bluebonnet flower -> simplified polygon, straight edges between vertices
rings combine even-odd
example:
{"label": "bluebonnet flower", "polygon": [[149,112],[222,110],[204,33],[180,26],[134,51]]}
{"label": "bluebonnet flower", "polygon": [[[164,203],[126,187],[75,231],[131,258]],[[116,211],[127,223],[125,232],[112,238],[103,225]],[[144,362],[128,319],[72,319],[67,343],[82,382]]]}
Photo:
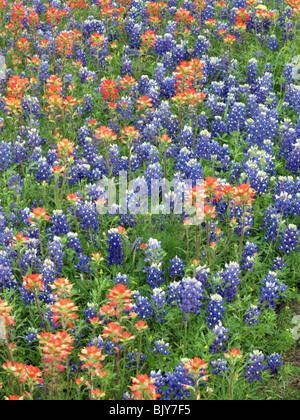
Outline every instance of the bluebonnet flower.
{"label": "bluebonnet flower", "polygon": [[230,369],[228,365],[227,360],[219,358],[216,360],[212,360],[210,363],[213,368],[213,374],[219,375],[223,375],[223,373],[226,373]]}
{"label": "bluebonnet flower", "polygon": [[275,271],[277,270],[281,271],[284,267],[287,267],[287,264],[284,263],[284,258],[278,257],[277,257],[273,260],[273,264],[275,264],[271,267],[271,271]]}
{"label": "bluebonnet flower", "polygon": [[261,293],[260,294],[260,303],[263,304],[266,309],[272,308],[276,309],[276,303],[275,301],[279,299],[282,295],[283,292],[287,289],[287,285],[281,284],[279,282],[277,278],[277,272],[274,272],[270,271],[265,279],[262,280],[264,286],[260,288]]}
{"label": "bluebonnet flower", "polygon": [[51,259],[55,265],[56,269],[56,273],[58,274],[60,273],[63,266],[63,258],[65,254],[63,250],[64,246],[62,242],[61,243],[61,238],[57,236],[54,236],[52,240],[48,243],[47,247],[48,251],[48,255],[49,259]]}
{"label": "bluebonnet flower", "polygon": [[212,328],[222,320],[224,316],[223,314],[225,310],[224,306],[223,308],[224,302],[223,297],[217,294],[214,294],[210,296],[210,299],[207,308],[207,315],[208,315],[205,319],[208,324],[208,328]]}
{"label": "bluebonnet flower", "polygon": [[[127,356],[130,361],[131,362],[126,365],[126,368],[129,368],[133,366],[138,368],[139,370],[141,367],[141,363],[147,359],[147,356],[141,352],[141,353],[137,351],[132,351],[128,353],[127,352]],[[139,359],[139,363],[137,367],[137,362]]]}
{"label": "bluebonnet flower", "polygon": [[161,269],[162,264],[161,262],[159,263],[153,263],[149,266],[146,266],[143,271],[144,272],[146,273],[147,284],[148,283],[150,287],[155,288],[161,286],[159,285],[165,282],[165,281],[166,280],[161,277],[166,273]]}
{"label": "bluebonnet flower", "polygon": [[146,245],[145,253],[146,257],[144,260],[148,265],[144,267],[143,273],[144,272],[146,273],[147,283],[153,288],[157,287],[165,281],[162,277],[165,273],[161,268],[162,266],[163,258],[165,254],[164,250],[161,247],[161,242],[151,237]]}
{"label": "bluebonnet flower", "polygon": [[20,288],[19,286],[20,296],[20,300],[25,302],[25,305],[28,306],[29,306],[32,301],[34,301],[35,298],[33,292],[30,290],[26,290],[23,284]]}
{"label": "bluebonnet flower", "polygon": [[293,144],[292,145],[292,149],[287,159],[286,168],[287,169],[293,173],[293,174],[298,175],[300,174],[300,139],[297,139],[295,143]]}
{"label": "bluebonnet flower", "polygon": [[264,213],[263,223],[262,228],[267,230],[266,231],[266,235],[264,238],[265,241],[276,241],[281,227],[282,221],[282,216],[278,211],[278,210],[271,206],[269,206]]}
{"label": "bluebonnet flower", "polygon": [[109,255],[107,257],[108,265],[112,265],[117,264],[122,265],[124,256],[123,247],[122,235],[119,232],[118,228],[111,228],[107,233],[108,240],[107,241],[108,245],[109,245],[107,249]]}
{"label": "bluebonnet flower", "polygon": [[286,94],[284,98],[285,102],[284,101],[283,106],[288,107],[286,108],[293,109],[299,116],[300,112],[300,90],[298,85],[294,84],[289,84],[288,86],[287,84]]}
{"label": "bluebonnet flower", "polygon": [[127,401],[130,400],[134,400],[133,395],[131,394],[127,391],[123,394],[122,399],[123,400]]}
{"label": "bluebonnet flower", "polygon": [[180,298],[181,288],[181,282],[179,281],[174,281],[167,286],[167,302],[171,304],[172,307],[175,306],[174,301],[178,302]]}
{"label": "bluebonnet flower", "polygon": [[246,125],[246,129],[248,133],[247,141],[252,145],[256,144],[261,146],[266,138],[273,141],[278,134],[278,130],[279,126],[278,121],[278,112],[276,109],[274,110],[268,108],[262,104],[259,104],[256,113],[255,117],[252,118],[252,120],[248,120]]}
{"label": "bluebonnet flower", "polygon": [[[188,277],[184,277],[181,282],[181,286],[179,299],[178,304],[180,311],[188,315],[191,313],[200,314],[200,309],[204,307],[203,301],[204,299],[204,290],[201,283],[195,278]],[[186,317],[183,319],[186,320]]]}
{"label": "bluebonnet flower", "polygon": [[23,182],[23,181],[20,175],[16,173],[12,173],[10,176],[8,182],[7,180],[7,185],[10,191],[11,191],[17,194],[18,195],[22,194]]}
{"label": "bluebonnet flower", "polygon": [[295,182],[293,176],[279,176],[274,186],[274,190],[275,196],[279,197],[282,192],[286,193],[289,195],[293,195],[297,194],[298,190],[297,185],[297,179]]}
{"label": "bluebonnet flower", "polygon": [[281,232],[279,241],[281,245],[277,248],[281,251],[283,251],[288,255],[292,252],[294,252],[298,250],[297,246],[300,244],[300,230],[299,232],[297,226],[293,224],[289,224],[287,228],[282,232]]}
{"label": "bluebonnet flower", "polygon": [[94,303],[87,303],[87,309],[83,311],[83,313],[85,317],[87,324],[89,321],[89,319],[91,319],[95,317],[97,317],[97,313],[99,308],[98,309],[98,304]]}
{"label": "bluebonnet flower", "polygon": [[171,265],[172,266],[168,267],[169,273],[170,278],[182,277],[184,274],[183,270],[184,270],[185,265],[183,264],[183,260],[177,256],[176,256],[171,260],[170,261]]}
{"label": "bluebonnet flower", "polygon": [[144,261],[148,263],[157,262],[157,263],[162,262],[165,253],[161,246],[161,242],[156,239],[152,238],[150,238],[147,243],[146,245],[145,252],[146,257]]}
{"label": "bluebonnet flower", "polygon": [[5,129],[4,119],[2,118],[0,118],[0,136],[2,134]]}
{"label": "bluebonnet flower", "polygon": [[242,263],[241,266],[243,269],[248,271],[252,269],[254,264],[255,258],[253,257],[257,256],[258,250],[259,249],[257,245],[248,241],[247,241],[245,247],[244,245],[243,251],[241,263]]}
{"label": "bluebonnet flower", "polygon": [[38,341],[37,334],[38,334],[38,330],[34,328],[28,328],[28,331],[26,333],[24,338],[28,344],[31,344],[37,341]]}
{"label": "bluebonnet flower", "polygon": [[287,85],[291,84],[293,80],[292,73],[293,75],[293,64],[291,63],[287,63],[284,67],[283,72],[283,76]]}
{"label": "bluebonnet flower", "polygon": [[122,71],[121,69],[122,75],[132,75],[133,73],[133,66],[131,58],[125,55],[122,58]]}
{"label": "bluebonnet flower", "polygon": [[239,264],[236,262],[230,262],[229,264],[225,264],[225,270],[219,271],[215,276],[215,280],[216,284],[215,289],[216,293],[219,294],[228,301],[233,301],[238,291],[238,286],[241,280],[240,276],[241,272]]}
{"label": "bluebonnet flower", "polygon": [[190,149],[186,147],[182,147],[179,152],[176,158],[175,163],[175,171],[177,171],[186,172],[186,168],[187,164],[190,160],[190,159],[194,157],[194,152]]}
{"label": "bluebonnet flower", "polygon": [[285,191],[281,191],[278,195],[276,194],[274,198],[274,206],[277,210],[279,214],[280,211],[284,217],[288,217],[289,214],[293,214],[295,217],[297,214],[297,212],[295,212],[295,197],[291,194]]}
{"label": "bluebonnet flower", "polygon": [[205,37],[201,35],[196,39],[196,41],[194,47],[194,56],[201,58],[208,50],[210,46],[210,41]]}
{"label": "bluebonnet flower", "polygon": [[[144,173],[148,186],[148,188],[151,188],[151,193],[153,189],[155,192],[155,186],[157,189],[157,182],[162,179],[163,175],[163,172],[160,163],[153,163],[155,164],[150,164],[147,169]],[[152,185],[152,189],[151,187]]]}
{"label": "bluebonnet flower", "polygon": [[82,248],[80,239],[78,237],[78,233],[76,232],[68,232],[67,235],[67,239],[66,248],[74,250],[77,255],[81,254],[82,252]]}
{"label": "bluebonnet flower", "polygon": [[108,355],[113,355],[115,351],[115,348],[118,347],[120,350],[122,346],[118,346],[116,345],[118,344],[110,341],[106,341],[100,336],[99,336],[91,339],[90,344],[89,342],[88,347],[94,346],[98,348],[101,348],[103,352],[104,352]]}
{"label": "bluebonnet flower", "polygon": [[51,166],[45,157],[41,157],[37,162],[36,167],[37,165],[34,176],[37,182],[42,183],[43,181],[48,182],[50,182],[50,178],[52,177]]}
{"label": "bluebonnet flower", "polygon": [[36,239],[31,239],[31,238],[27,241],[27,245],[28,249],[25,249],[21,256],[20,264],[22,268],[22,274],[26,274],[28,271],[32,271],[35,266],[39,267],[39,256],[40,252],[37,247],[39,241]]}
{"label": "bluebonnet flower", "polygon": [[87,94],[86,94],[83,99],[82,106],[78,107],[76,112],[77,112],[78,115],[89,114],[94,108],[95,107],[93,99],[91,95]]}
{"label": "bluebonnet flower", "polygon": [[76,217],[77,218],[79,219],[81,226],[82,230],[86,232],[90,232],[90,230],[97,232],[99,228],[98,212],[97,211],[95,203],[87,201],[82,201],[80,200],[76,202],[76,208],[74,209]]}
{"label": "bluebonnet flower", "polygon": [[294,127],[290,125],[290,121],[288,120],[289,121],[285,121],[280,125],[279,129],[281,141],[281,146],[280,155],[282,156],[288,161],[290,160],[290,156],[291,154],[293,158],[293,153],[298,136],[298,134]]}
{"label": "bluebonnet flower", "polygon": [[170,351],[166,349],[170,348],[169,347],[169,343],[164,343],[166,342],[162,339],[154,342],[155,348],[152,348],[151,351],[153,353],[160,353],[166,356],[170,355]]}
{"label": "bluebonnet flower", "polygon": [[214,118],[214,120],[211,125],[211,132],[213,137],[221,137],[227,132],[227,128],[225,122],[223,121],[221,116],[217,115]]}
{"label": "bluebonnet flower", "polygon": [[78,261],[75,268],[83,272],[92,273],[92,268],[90,264],[91,260],[91,258],[81,253],[77,255],[78,259]]}
{"label": "bluebonnet flower", "polygon": [[[209,109],[211,109],[212,113],[214,117],[223,115],[226,109],[226,104],[225,102],[220,100],[219,96],[211,93],[207,95],[207,101],[206,103]],[[228,131],[226,122],[226,132]]]}
{"label": "bluebonnet flower", "polygon": [[[246,168],[245,169],[246,179],[247,177],[249,183],[259,197],[263,195],[268,193],[268,188],[270,184],[269,176],[268,175],[265,171],[259,170],[258,165],[254,163],[254,164],[250,165]],[[240,176],[243,177],[243,174]]]}
{"label": "bluebonnet flower", "polygon": [[184,171],[186,178],[193,181],[195,185],[199,180],[203,179],[203,169],[201,163],[199,162],[195,159],[190,159],[187,163],[185,168]]}
{"label": "bluebonnet flower", "polygon": [[144,320],[149,316],[153,315],[152,303],[148,298],[143,296],[140,292],[136,291],[137,292],[132,292],[132,296],[134,300],[133,306],[132,307],[132,311],[135,312]]}
{"label": "bluebonnet flower", "polygon": [[275,34],[271,34],[273,35],[268,36],[267,41],[267,45],[265,46],[271,50],[275,50],[279,48],[280,46],[280,44],[278,42]]}
{"label": "bluebonnet flower", "polygon": [[254,381],[262,381],[261,372],[265,371],[267,366],[263,365],[264,358],[265,359],[264,355],[261,351],[257,350],[254,350],[253,352],[249,354],[251,358],[247,360],[248,363],[245,368],[245,373],[244,377],[247,378],[249,383],[251,383]]}
{"label": "bluebonnet flower", "polygon": [[71,229],[67,217],[63,214],[62,210],[54,210],[53,212],[53,216],[50,217],[51,225],[47,232],[53,235],[58,236],[69,233]]}
{"label": "bluebonnet flower", "polygon": [[150,372],[150,376],[155,379],[154,385],[155,385],[157,392],[161,395],[160,400],[182,400],[185,398],[189,398],[190,394],[189,390],[185,388],[185,384],[186,385],[194,386],[194,381],[189,375],[187,369],[185,369],[182,363],[178,366],[175,366],[174,372],[166,372],[163,376],[159,370],[158,372],[152,371]]}
{"label": "bluebonnet flower", "polygon": [[161,324],[165,322],[164,316],[169,312],[166,310],[167,301],[166,300],[166,293],[160,288],[154,288],[151,294],[152,305],[153,313],[154,320],[158,320]]}
{"label": "bluebonnet flower", "polygon": [[281,360],[282,356],[283,355],[276,353],[274,353],[269,356],[267,356],[267,369],[270,370],[270,375],[278,374],[278,367],[284,364],[285,363]]}
{"label": "bluebonnet flower", "polygon": [[226,347],[225,342],[228,341],[229,337],[227,334],[229,330],[227,327],[226,329],[220,321],[218,324],[213,327],[213,333],[215,338],[213,343],[208,350],[214,354],[218,352],[222,352],[226,351]]}
{"label": "bluebonnet flower", "polygon": [[45,60],[43,60],[40,65],[40,69],[38,77],[41,82],[46,82],[47,80],[51,75],[50,67],[51,67],[49,62]]}
{"label": "bluebonnet flower", "polygon": [[87,83],[87,81],[93,85],[97,79],[97,76],[95,72],[91,71],[88,70],[86,66],[85,68],[84,66],[79,69],[79,75],[80,81],[83,85],[83,83]]}
{"label": "bluebonnet flower", "polygon": [[212,286],[210,282],[209,284],[210,274],[210,268],[205,265],[203,266],[197,266],[194,271],[194,275],[197,280],[200,281],[205,288],[209,288]]}
{"label": "bluebonnet flower", "polygon": [[115,284],[124,284],[126,285],[129,279],[129,276],[126,275],[119,272],[116,277],[113,277],[113,279],[115,282]]}
{"label": "bluebonnet flower", "polygon": [[260,307],[257,305],[251,305],[250,307],[245,310],[244,317],[244,322],[251,326],[255,323],[260,323],[260,318],[259,320],[260,314]]}
{"label": "bluebonnet flower", "polygon": [[24,95],[24,96],[22,99],[22,104],[23,112],[29,116],[31,117],[33,115],[38,118],[42,117],[41,116],[41,109],[39,101],[40,100],[36,97],[32,97],[28,95]]}
{"label": "bluebonnet flower", "polygon": [[[232,219],[237,219],[237,223],[238,227],[235,228],[235,233],[240,236],[241,236],[242,232],[242,228],[243,222],[242,224],[243,216],[243,210],[240,205],[232,204],[230,210],[230,214]],[[245,226],[244,235],[246,236],[250,236],[252,235],[251,228],[253,225],[253,209],[246,209],[244,210],[245,218]]]}
{"label": "bluebonnet flower", "polygon": [[237,131],[241,132],[245,127],[246,106],[244,103],[240,102],[235,102],[231,110],[228,114],[226,118],[226,124],[228,133],[233,133],[231,132]]}
{"label": "bluebonnet flower", "polygon": [[0,144],[0,172],[2,172],[9,168],[11,164],[13,161],[12,149],[12,145],[10,143],[2,142]]}
{"label": "bluebonnet flower", "polygon": [[13,273],[13,269],[11,261],[7,258],[6,257],[7,255],[5,251],[0,251],[0,285],[1,289],[7,288],[9,289],[13,288],[14,290],[17,286],[18,282]]}

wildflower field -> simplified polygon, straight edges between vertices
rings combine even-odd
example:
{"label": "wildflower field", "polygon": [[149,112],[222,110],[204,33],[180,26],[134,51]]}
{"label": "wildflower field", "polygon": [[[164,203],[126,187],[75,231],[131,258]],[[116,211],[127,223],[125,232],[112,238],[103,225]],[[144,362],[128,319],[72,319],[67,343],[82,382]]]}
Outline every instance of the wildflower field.
{"label": "wildflower field", "polygon": [[300,350],[299,259],[300,231],[300,0],[119,0],[0,0],[0,400],[279,400],[299,398]]}

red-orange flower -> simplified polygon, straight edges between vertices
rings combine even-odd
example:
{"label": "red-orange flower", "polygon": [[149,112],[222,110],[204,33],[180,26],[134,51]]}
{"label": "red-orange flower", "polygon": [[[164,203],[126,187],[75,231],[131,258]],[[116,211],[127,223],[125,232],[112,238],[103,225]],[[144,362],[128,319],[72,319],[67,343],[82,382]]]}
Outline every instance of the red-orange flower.
{"label": "red-orange flower", "polygon": [[233,35],[230,34],[228,35],[224,37],[223,36],[223,41],[228,44],[232,45],[236,40],[236,37]]}
{"label": "red-orange flower", "polygon": [[9,395],[9,397],[5,397],[5,400],[15,401],[20,400],[24,400],[24,397],[23,396],[15,395]]}
{"label": "red-orange flower", "polygon": [[73,193],[75,194],[68,194],[67,199],[69,201],[75,202],[82,199],[81,197],[77,196],[77,193]]}
{"label": "red-orange flower", "polygon": [[45,332],[38,335],[39,342],[43,353],[43,361],[46,365],[45,373],[48,373],[50,364],[60,371],[64,370],[65,366],[64,364],[68,358],[72,350],[72,344],[74,340],[66,331],[61,331],[63,332],[51,333]]}
{"label": "red-orange flower", "polygon": [[144,322],[146,321],[141,321],[143,320],[139,321],[134,325],[137,330],[140,331],[144,330],[148,328],[148,325]]}
{"label": "red-orange flower", "polygon": [[27,220],[30,221],[35,218],[36,219],[39,221],[45,220],[49,220],[50,218],[50,216],[46,214],[46,209],[44,208],[40,208],[34,208],[31,213],[31,217]]}
{"label": "red-orange flower", "polygon": [[97,128],[95,132],[95,137],[104,141],[107,142],[115,141],[117,138],[116,134],[108,127],[104,126],[100,126],[102,127]]}
{"label": "red-orange flower", "polygon": [[156,388],[154,385],[155,378],[151,378],[147,376],[149,375],[143,374],[145,375],[137,375],[137,377],[132,379],[131,391],[133,396],[134,396],[134,400],[157,400],[160,396],[161,395],[156,392]]}
{"label": "red-orange flower", "polygon": [[100,370],[104,367],[103,366],[101,362],[105,359],[106,355],[102,355],[102,349],[95,346],[89,346],[91,347],[86,347],[82,349],[80,354],[79,357],[80,361],[85,362],[81,365],[81,369],[83,370],[87,369],[92,376],[107,376],[107,375],[106,371]]}
{"label": "red-orange flower", "polygon": [[74,144],[67,139],[65,138],[62,139],[62,140],[57,143],[57,155],[58,157],[63,156],[70,157],[72,154],[74,150]]}
{"label": "red-orange flower", "polygon": [[198,378],[200,374],[204,376],[201,377],[202,380],[208,380],[208,376],[204,375],[208,372],[203,369],[207,369],[208,366],[205,361],[197,357],[194,357],[196,358],[189,360],[191,359],[185,360],[183,361],[184,366],[189,372],[191,374],[197,377]]}
{"label": "red-orange flower", "polygon": [[74,305],[73,301],[68,299],[59,299],[55,304],[51,306],[51,310],[53,313],[53,319],[55,326],[60,319],[64,329],[68,325],[71,329],[72,327],[72,320],[78,319],[78,317],[74,312],[78,311],[78,307]]}
{"label": "red-orange flower", "polygon": [[62,16],[63,16],[60,10],[54,7],[50,7],[47,11],[46,16],[46,21],[52,25],[52,26],[56,26],[61,20]]}
{"label": "red-orange flower", "polygon": [[164,144],[168,144],[172,143],[172,139],[166,134],[165,134],[158,138],[159,141]]}
{"label": "red-orange flower", "polygon": [[112,79],[106,79],[108,80],[104,80],[101,85],[100,91],[103,95],[103,97],[105,101],[114,102],[119,98],[118,93],[119,92],[118,88],[118,84]]}
{"label": "red-orange flower", "polygon": [[50,285],[50,288],[59,296],[63,295],[67,295],[71,296],[71,293],[73,286],[68,279],[63,277],[64,278],[58,278],[54,280],[53,284]]}
{"label": "red-orange flower", "polygon": [[30,11],[27,17],[28,23],[31,28],[32,26],[34,30],[38,25],[39,23],[39,15],[34,11]]}
{"label": "red-orange flower", "polygon": [[143,45],[148,49],[155,46],[156,38],[157,36],[154,31],[150,30],[146,31],[141,37]]}
{"label": "red-orange flower", "polygon": [[29,81],[27,78],[23,78],[17,75],[14,75],[9,79],[7,84],[8,84],[7,96],[9,97],[13,97],[17,99],[22,99],[23,93],[24,90],[28,87]]}
{"label": "red-orange flower", "polygon": [[104,36],[99,33],[93,33],[89,39],[89,42],[90,40],[92,46],[98,49],[103,47],[104,41]]}
{"label": "red-orange flower", "polygon": [[137,84],[137,83],[134,78],[131,78],[133,77],[126,75],[128,76],[123,77],[120,82],[120,85],[122,89],[124,89],[128,87],[131,87]]}
{"label": "red-orange flower", "polygon": [[141,110],[145,108],[153,108],[153,106],[152,99],[147,95],[148,96],[143,96],[138,99],[137,102],[137,109]]}
{"label": "red-orange flower", "polygon": [[18,51],[24,53],[28,53],[30,49],[30,45],[29,41],[25,38],[20,38],[17,42],[16,46],[17,46]]}
{"label": "red-orange flower", "polygon": [[178,92],[172,99],[172,101],[179,105],[188,105],[192,107],[196,107],[200,102],[201,104],[207,95],[208,94],[201,92],[199,92],[193,89],[184,89],[183,92]]}
{"label": "red-orange flower", "polygon": [[18,233],[18,234],[15,238],[14,236],[14,240],[15,242],[21,244],[19,243],[23,244],[27,242],[29,238],[30,237],[25,237],[22,233]]}
{"label": "red-orange flower", "polygon": [[252,202],[256,200],[252,197],[255,197],[255,193],[252,187],[248,184],[240,184],[239,186],[235,187],[233,192],[234,198],[234,202],[235,204],[239,204],[246,203],[251,206]]}
{"label": "red-orange flower", "polygon": [[63,173],[63,170],[64,172],[66,168],[63,166],[53,166],[51,169],[54,174],[57,175],[63,175],[61,176],[65,175]]}
{"label": "red-orange flower", "polygon": [[31,289],[44,290],[44,284],[42,280],[43,279],[43,275],[41,274],[30,274],[26,277],[23,277],[23,286],[24,286],[26,290]]}
{"label": "red-orange flower", "polygon": [[126,285],[122,284],[118,284],[118,285],[112,288],[109,292],[107,296],[109,303],[108,301],[109,306],[113,306],[117,312],[121,312],[125,309],[130,310],[130,304],[132,301],[132,293],[131,291],[127,289]]}
{"label": "red-orange flower", "polygon": [[179,9],[175,14],[176,16],[175,20],[180,21],[182,21],[188,23],[194,22],[196,19],[192,16],[190,11],[182,8],[183,9]]}
{"label": "red-orange flower", "polygon": [[240,351],[241,350],[238,350],[234,348],[231,351],[229,348],[228,353],[230,354],[225,353],[224,356],[226,358],[231,358],[236,359],[234,358],[242,359],[243,357]]}
{"label": "red-orange flower", "polygon": [[205,205],[203,209],[205,217],[208,218],[215,219],[217,215],[217,213],[215,211],[215,207],[213,206]]}
{"label": "red-orange flower", "polygon": [[14,325],[15,323],[13,316],[10,315],[11,310],[12,312],[12,307],[8,305],[9,304],[5,301],[2,301],[0,298],[0,316],[4,317],[5,325],[9,326],[10,325]]}
{"label": "red-orange flower", "polygon": [[107,338],[111,339],[115,342],[117,342],[120,340],[121,336],[121,332],[123,328],[122,326],[116,323],[112,322],[109,322],[103,329],[103,338]]}

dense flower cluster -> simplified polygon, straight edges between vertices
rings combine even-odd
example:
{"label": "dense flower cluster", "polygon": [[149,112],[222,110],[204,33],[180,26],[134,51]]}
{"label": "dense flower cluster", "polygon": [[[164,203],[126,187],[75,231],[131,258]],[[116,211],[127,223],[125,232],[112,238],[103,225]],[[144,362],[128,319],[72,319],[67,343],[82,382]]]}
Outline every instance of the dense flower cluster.
{"label": "dense flower cluster", "polygon": [[[279,330],[277,318],[282,301],[295,302],[299,280],[300,210],[300,100],[298,43],[300,24],[299,0],[166,0],[162,1],[118,0],[0,0],[0,340],[2,363],[0,370],[0,399],[87,399],[162,400],[257,398],[251,391],[259,382],[280,372],[284,357],[277,352],[295,339],[290,329]],[[252,350],[258,336],[262,350]]]}

